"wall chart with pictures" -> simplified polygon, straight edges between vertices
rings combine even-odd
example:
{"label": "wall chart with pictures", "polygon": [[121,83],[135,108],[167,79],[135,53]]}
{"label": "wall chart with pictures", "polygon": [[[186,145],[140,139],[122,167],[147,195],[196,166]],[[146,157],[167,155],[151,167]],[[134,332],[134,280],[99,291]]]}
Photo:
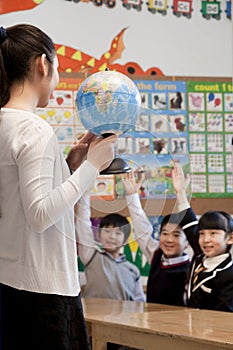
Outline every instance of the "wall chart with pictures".
{"label": "wall chart with pictures", "polygon": [[[146,178],[142,184],[140,195],[147,198],[154,198],[164,196],[171,197],[175,196],[171,185],[171,169],[173,165],[173,161],[180,161],[186,169],[189,163],[188,150],[187,116],[186,95],[186,82],[156,81],[148,80],[144,81],[134,80],[141,94],[142,108],[135,125],[132,130],[118,139],[118,153],[126,158],[138,175]],[[117,192],[118,196],[123,196],[124,192],[121,183],[117,181]]]}
{"label": "wall chart with pictures", "polygon": [[189,137],[189,148],[192,194],[198,197],[233,197],[233,177],[232,148],[233,116],[233,104],[232,83],[222,82],[187,82],[188,113]]}
{"label": "wall chart with pictures", "polygon": [[[182,164],[185,171],[191,174],[191,190],[192,197],[233,197],[232,133],[233,129],[233,104],[232,83],[228,80],[219,82],[202,80],[198,81],[182,81],[176,80],[134,80],[141,94],[142,105],[136,124],[126,133],[119,136],[117,143],[117,154],[126,160],[140,179],[143,175],[143,180],[140,192],[141,198],[156,198],[160,197],[175,198],[171,183],[171,169],[175,160]],[[75,97],[82,79],[70,77],[62,77],[58,86],[51,96],[48,106],[43,109],[38,109],[38,115],[49,122],[56,132],[62,151],[65,157],[72,146],[86,131],[79,120],[75,105]],[[105,179],[101,178],[97,179],[92,194],[92,198],[102,198],[108,200],[123,197],[124,191],[119,177],[110,176]]]}

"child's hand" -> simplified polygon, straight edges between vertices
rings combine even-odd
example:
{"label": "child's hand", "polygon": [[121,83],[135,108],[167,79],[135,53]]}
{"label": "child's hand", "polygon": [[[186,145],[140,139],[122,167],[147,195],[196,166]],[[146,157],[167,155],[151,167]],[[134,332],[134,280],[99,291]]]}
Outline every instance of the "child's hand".
{"label": "child's hand", "polygon": [[128,173],[120,175],[121,179],[122,182],[126,193],[126,195],[130,195],[134,193],[138,193],[139,190],[141,186],[144,179],[142,177],[137,183],[136,180],[134,172],[129,172],[131,173]]}
{"label": "child's hand", "polygon": [[187,188],[190,182],[190,176],[188,175],[185,177],[182,166],[180,163],[176,162],[174,162],[174,167],[172,171],[172,181],[173,187],[175,192],[178,193],[182,191],[186,191]]}

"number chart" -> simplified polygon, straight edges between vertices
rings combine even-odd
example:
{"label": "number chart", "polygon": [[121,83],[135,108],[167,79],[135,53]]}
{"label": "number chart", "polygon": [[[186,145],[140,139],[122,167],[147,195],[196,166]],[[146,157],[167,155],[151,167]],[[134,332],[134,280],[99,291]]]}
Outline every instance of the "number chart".
{"label": "number chart", "polygon": [[191,179],[192,193],[193,197],[233,197],[232,186],[233,178],[232,149],[233,113],[233,103],[232,84],[225,82],[191,82],[187,82],[188,120],[190,167],[192,171]]}

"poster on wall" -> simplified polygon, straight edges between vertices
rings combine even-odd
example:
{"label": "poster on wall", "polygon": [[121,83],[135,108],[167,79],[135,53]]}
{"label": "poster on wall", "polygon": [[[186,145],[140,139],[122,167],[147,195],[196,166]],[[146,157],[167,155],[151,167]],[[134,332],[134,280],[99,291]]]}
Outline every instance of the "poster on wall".
{"label": "poster on wall", "polygon": [[[138,176],[142,175],[145,180],[142,184],[140,194],[141,198],[174,197],[171,181],[171,170],[173,166],[173,161],[180,161],[184,166],[188,166],[189,162],[187,146],[188,143],[186,101],[186,82],[152,81],[135,81],[141,95],[142,103],[142,107],[136,123],[129,132],[120,136],[117,143],[117,153],[126,160]],[[78,141],[86,131],[79,119],[75,105],[75,96],[83,79],[69,78],[61,78],[60,82],[56,89],[51,96],[48,106],[43,109],[38,109],[38,115],[49,122],[54,129],[59,141],[64,156],[66,156],[74,143]],[[103,177],[97,179],[92,192],[93,199],[102,198],[109,200],[119,197],[124,196],[122,184],[119,177],[110,177],[107,182],[103,181]]]}
{"label": "poster on wall", "polygon": [[84,134],[85,130],[78,118],[75,106],[75,99],[76,93],[82,80],[80,79],[67,78],[65,79],[61,79],[57,87],[51,95],[47,107],[42,109],[37,109],[37,114],[42,118],[48,122],[53,128],[58,138],[59,143],[65,157],[74,143]]}
{"label": "poster on wall", "polygon": [[[87,131],[81,123],[78,116],[75,104],[75,100],[78,89],[83,79],[71,78],[61,78],[57,87],[50,97],[49,102],[47,107],[42,109],[38,109],[37,114],[52,126],[58,138],[59,143],[64,156],[65,158],[72,147]],[[96,180],[93,188],[91,192],[91,199],[97,199],[112,200],[116,198],[115,181],[115,177],[110,175],[111,176],[99,176]]]}
{"label": "poster on wall", "polygon": [[[141,94],[142,106],[141,110],[135,125],[130,132],[118,138],[118,154],[122,157],[126,159],[140,179],[144,177],[140,191],[141,198],[175,197],[171,182],[171,172],[174,161],[179,162],[183,165],[184,170],[188,171],[189,160],[188,145],[187,117],[186,94],[186,83],[182,82],[143,80],[134,80]],[[124,191],[120,179],[117,179],[117,197],[124,196]]]}
{"label": "poster on wall", "polygon": [[187,82],[187,89],[189,129],[189,138],[190,165],[191,173],[191,184],[193,197],[233,197],[233,177],[232,148],[233,122],[233,103],[232,84],[225,82]]}
{"label": "poster on wall", "polygon": [[[117,146],[117,154],[128,162],[137,175],[139,180],[144,177],[140,191],[141,198],[156,198],[160,197],[173,198],[175,195],[172,188],[171,179],[171,171],[174,161],[181,162],[185,172],[191,172],[191,190],[192,197],[233,197],[233,173],[232,150],[233,116],[233,103],[232,84],[227,82],[166,81],[146,80],[134,80],[140,92],[142,101],[142,107],[136,123],[130,131],[118,137]],[[38,115],[49,122],[55,130],[64,156],[66,156],[72,146],[86,131],[78,117],[75,105],[75,97],[82,79],[72,78],[62,78],[58,86],[51,96],[48,106],[43,109],[38,109]],[[104,198],[108,200],[124,197],[124,191],[120,178],[116,176],[109,179],[105,187],[101,178],[97,179],[92,194],[93,198]]]}

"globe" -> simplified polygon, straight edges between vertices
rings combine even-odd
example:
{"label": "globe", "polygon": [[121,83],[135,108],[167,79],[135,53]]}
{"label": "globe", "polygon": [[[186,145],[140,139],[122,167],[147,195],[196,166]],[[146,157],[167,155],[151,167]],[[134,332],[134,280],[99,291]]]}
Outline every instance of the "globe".
{"label": "globe", "polygon": [[124,74],[114,71],[107,70],[93,74],[83,81],[78,90],[76,97],[76,106],[80,120],[84,127],[96,135],[100,135],[113,133],[119,135],[128,131],[135,125],[137,117],[140,111],[141,99],[139,91],[134,82]]}

